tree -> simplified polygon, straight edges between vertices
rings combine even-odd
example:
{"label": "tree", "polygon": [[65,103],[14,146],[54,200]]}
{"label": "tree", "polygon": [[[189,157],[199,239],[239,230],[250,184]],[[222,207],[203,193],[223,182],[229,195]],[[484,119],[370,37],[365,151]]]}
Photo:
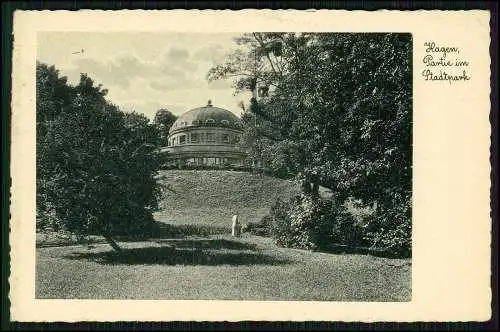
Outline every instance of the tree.
{"label": "tree", "polygon": [[265,156],[264,161],[269,168],[292,175],[301,181],[304,192],[313,196],[318,194],[319,185],[331,188],[339,202],[344,202],[350,197],[360,199],[366,204],[375,204],[377,211],[370,226],[374,234],[404,225],[407,234],[411,211],[411,113],[412,99],[411,36],[407,34],[255,33],[245,35],[236,41],[247,48],[231,55],[226,62],[211,69],[208,74],[210,80],[233,77],[235,89],[255,88],[254,82],[259,86],[270,87],[268,96],[253,100],[251,109],[257,121],[247,123],[246,135],[252,143],[253,154]]}
{"label": "tree", "polygon": [[157,111],[154,118],[154,124],[157,126],[160,131],[161,138],[162,142],[165,142],[168,135],[169,130],[173,123],[177,120],[177,116],[176,116],[171,112],[169,110],[165,109],[162,108]]}
{"label": "tree", "polygon": [[118,234],[132,234],[143,233],[153,220],[151,214],[157,207],[157,200],[160,194],[160,188],[154,177],[161,163],[160,156],[157,152],[159,144],[159,133],[155,126],[145,117],[136,113],[126,114],[105,100],[107,91],[100,85],[96,86],[90,77],[82,73],[78,86],[67,86],[65,78],[60,78],[55,68],[42,64],[37,64],[37,78],[48,78],[37,82],[37,116],[40,120],[37,124],[37,162],[37,227],[41,229],[64,229],[77,235],[80,239],[90,234],[102,234],[115,250],[121,250],[112,237]]}

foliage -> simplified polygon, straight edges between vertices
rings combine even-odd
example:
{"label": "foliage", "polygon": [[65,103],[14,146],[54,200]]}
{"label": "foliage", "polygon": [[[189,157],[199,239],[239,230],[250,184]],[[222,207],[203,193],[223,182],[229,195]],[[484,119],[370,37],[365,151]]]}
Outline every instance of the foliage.
{"label": "foliage", "polygon": [[157,152],[160,136],[155,126],[151,125],[145,116],[135,113],[125,114],[105,99],[106,92],[101,85],[95,86],[91,78],[82,73],[78,86],[69,86],[53,66],[37,63],[37,228],[46,229],[67,230],[81,237],[94,233],[102,234],[109,238],[114,234],[141,233],[152,221],[152,212],[157,208],[160,189],[154,177],[161,163],[160,156]]}
{"label": "foliage", "polygon": [[259,223],[251,226],[247,231],[253,234],[266,236],[271,235],[279,246],[313,250],[336,251],[341,248],[348,252],[371,253],[396,257],[411,257],[411,238],[407,235],[411,233],[411,219],[404,215],[410,212],[409,206],[404,204],[393,214],[388,217],[384,214],[373,214],[361,221],[357,219],[342,206],[329,199],[322,198],[301,194],[287,201],[277,200],[271,209],[270,214]]}
{"label": "foliage", "polygon": [[154,121],[153,120],[154,125],[156,125],[160,133],[160,137],[162,144],[166,144],[167,136],[168,138],[168,133],[170,128],[177,119],[177,118],[178,117],[168,110],[163,108],[158,110],[155,114]]}
{"label": "foliage", "polygon": [[[340,204],[351,198],[362,201],[366,206],[377,205],[376,215],[371,223],[372,244],[392,245],[389,239],[395,231],[401,238],[400,245],[411,243],[410,221],[411,213],[396,212],[403,207],[411,211],[411,174],[412,100],[411,35],[387,33],[366,34],[318,33],[254,33],[244,35],[236,41],[243,46],[223,63],[211,69],[208,74],[210,80],[233,77],[236,90],[269,88],[269,94],[253,100],[245,114],[246,129],[242,140],[252,148],[250,158],[284,176],[292,176],[301,181],[304,193],[317,197],[319,185],[331,189]],[[310,223],[306,215],[303,224]]]}
{"label": "foliage", "polygon": [[344,208],[335,204],[332,200],[301,194],[287,201],[278,200],[275,205],[271,208],[270,217],[273,221],[273,236],[278,244],[287,247],[318,250],[327,250],[333,245],[338,245],[359,246],[364,244],[363,236],[361,227],[356,221],[352,215],[346,212]]}
{"label": "foliage", "polygon": [[410,257],[412,252],[411,239],[412,230],[411,217],[411,202],[410,197],[397,196],[395,199],[396,204],[393,208],[381,213],[374,214],[368,217],[365,237],[373,247],[387,248],[391,252],[401,257]]}

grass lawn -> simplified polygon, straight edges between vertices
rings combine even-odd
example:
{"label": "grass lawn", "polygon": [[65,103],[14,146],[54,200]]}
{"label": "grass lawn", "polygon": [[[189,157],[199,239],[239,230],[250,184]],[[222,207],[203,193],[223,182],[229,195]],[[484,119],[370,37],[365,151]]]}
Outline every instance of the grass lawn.
{"label": "grass lawn", "polygon": [[299,192],[298,188],[291,182],[262,175],[229,171],[163,171],[164,180],[172,190],[168,192],[155,218],[167,228],[181,231],[142,242],[119,242],[125,251],[118,255],[100,237],[91,237],[92,246],[76,245],[75,239],[48,234],[37,234],[36,297],[60,299],[180,299],[223,300],[303,300],[336,301],[411,301],[411,260],[382,258],[367,255],[318,253],[277,247],[271,239],[243,233],[242,238],[235,239],[230,236],[232,214],[239,214],[242,223],[256,222],[268,213],[269,209],[278,197],[285,199]]}
{"label": "grass lawn", "polygon": [[308,300],[331,301],[409,301],[411,297],[411,260],[381,258],[365,255],[339,255],[280,248],[274,245],[270,239],[244,234],[243,238],[235,239],[228,235],[216,235],[208,237],[194,237],[182,239],[160,239],[141,242],[120,242],[125,252],[119,256],[106,244],[99,243],[89,246],[77,245],[37,248],[36,298],[79,299],[193,299],[216,300]]}

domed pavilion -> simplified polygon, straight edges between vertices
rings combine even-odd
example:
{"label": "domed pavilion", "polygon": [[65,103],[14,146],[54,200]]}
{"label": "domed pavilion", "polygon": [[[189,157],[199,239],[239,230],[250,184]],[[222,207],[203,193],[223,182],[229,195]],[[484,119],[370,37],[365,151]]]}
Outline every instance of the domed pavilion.
{"label": "domed pavilion", "polygon": [[174,122],[169,131],[168,140],[168,145],[164,150],[167,154],[170,163],[181,167],[187,165],[228,166],[244,166],[247,153],[245,148],[238,144],[242,133],[242,123],[240,119],[231,112],[225,109],[213,106],[210,100],[206,106],[193,109],[183,114]]}

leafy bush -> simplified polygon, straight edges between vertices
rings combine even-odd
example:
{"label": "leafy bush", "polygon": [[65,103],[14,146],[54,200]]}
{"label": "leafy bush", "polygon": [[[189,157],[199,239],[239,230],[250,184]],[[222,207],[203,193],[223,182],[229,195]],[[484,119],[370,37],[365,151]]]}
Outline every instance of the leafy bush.
{"label": "leafy bush", "polygon": [[301,194],[286,202],[278,200],[271,210],[271,215],[273,219],[273,234],[277,244],[287,247],[316,250],[317,249],[324,249],[330,241],[332,217],[329,214],[332,202],[305,194]]}
{"label": "leafy bush", "polygon": [[365,237],[374,248],[386,248],[390,253],[399,257],[411,257],[412,249],[412,234],[411,211],[411,205],[410,192],[405,195],[395,195],[393,202],[393,206],[384,211],[375,214],[368,218],[367,227]]}
{"label": "leafy bush", "polygon": [[[272,221],[272,235],[278,245],[289,247],[313,250],[324,250],[328,251],[340,247],[350,248],[355,251],[364,252],[383,252],[392,256],[405,257],[411,256],[411,220],[408,215],[409,211],[409,206],[403,204],[408,198],[403,198],[398,202],[398,206],[382,213],[372,215],[361,224],[343,205],[335,204],[332,200],[324,199],[318,196],[302,194],[286,202],[278,200],[272,208],[268,219]],[[387,215],[392,216],[391,221],[387,220]]]}
{"label": "leafy bush", "polygon": [[355,247],[368,245],[364,235],[365,229],[359,222],[344,206],[332,204],[331,208],[328,214],[330,221],[329,225],[331,234],[331,241],[328,245],[336,245],[355,246]]}
{"label": "leafy bush", "polygon": [[270,168],[266,168],[255,166],[228,165],[223,164],[215,165],[200,165],[192,164],[180,165],[173,161],[168,161],[161,165],[161,170],[227,170],[260,174],[262,174],[282,179],[289,179],[293,178],[288,174],[284,175]]}

